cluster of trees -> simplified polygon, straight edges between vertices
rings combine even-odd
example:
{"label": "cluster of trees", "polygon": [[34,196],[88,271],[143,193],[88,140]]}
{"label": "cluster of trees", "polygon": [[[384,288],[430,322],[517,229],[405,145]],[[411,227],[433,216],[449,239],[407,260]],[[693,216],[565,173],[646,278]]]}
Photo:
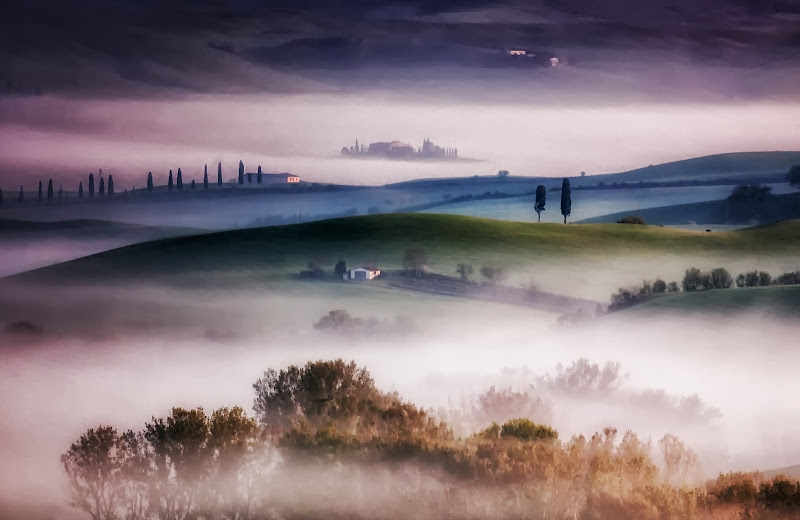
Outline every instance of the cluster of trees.
{"label": "cluster of trees", "polygon": [[638,288],[619,288],[618,292],[611,296],[611,303],[608,308],[609,312],[625,309],[646,301],[658,295],[666,293],[678,292],[679,288],[678,283],[673,281],[668,283],[658,278],[655,282],[643,281],[642,286]]}
{"label": "cluster of trees", "polygon": [[[111,425],[87,430],[60,458],[69,482],[72,505],[86,512],[94,520],[142,520],[310,518],[523,518],[535,510],[538,518],[551,520],[569,518],[659,519],[664,518],[711,519],[725,513],[758,515],[762,518],[782,518],[800,512],[800,484],[781,478],[751,484],[738,474],[721,476],[707,486],[687,487],[698,462],[695,453],[675,436],[666,434],[655,446],[629,431],[620,437],[613,427],[588,437],[578,436],[564,442],[555,429],[520,416],[460,438],[447,423],[393,393],[381,391],[365,368],[340,360],[314,362],[265,372],[255,383],[254,419],[239,408],[222,408],[208,415],[201,409],[174,408],[168,417],[147,422],[142,431],[118,433]],[[660,470],[652,455],[656,450],[663,459]]]}
{"label": "cluster of trees", "polygon": [[[691,292],[731,288],[735,282],[736,287],[761,287],[773,285],[800,285],[800,271],[785,273],[773,279],[769,273],[756,270],[738,275],[735,280],[727,270],[720,267],[704,273],[700,269],[692,267],[686,270],[681,285],[682,291]],[[665,293],[676,292],[680,290],[677,282],[667,283],[658,278],[655,282],[644,281],[641,288],[621,288],[611,296],[611,305],[607,308],[611,312],[624,309],[643,302],[655,296]]]}

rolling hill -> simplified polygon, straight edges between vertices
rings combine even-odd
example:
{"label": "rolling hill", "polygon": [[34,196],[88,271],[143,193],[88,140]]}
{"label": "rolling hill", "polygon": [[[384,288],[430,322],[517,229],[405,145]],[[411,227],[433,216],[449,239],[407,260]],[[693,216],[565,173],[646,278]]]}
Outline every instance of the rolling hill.
{"label": "rolling hill", "polygon": [[496,262],[510,267],[537,261],[568,258],[589,260],[596,257],[668,254],[698,254],[737,255],[774,253],[791,255],[800,252],[800,221],[787,222],[754,230],[709,234],[647,226],[530,224],[447,215],[423,214],[388,214],[335,219],[292,225],[230,231],[168,239],[130,246],[20,275],[25,278],[81,279],[87,277],[141,277],[183,275],[244,270],[280,275],[296,272],[315,256],[329,263],[343,257],[351,263],[373,263],[385,268],[402,267],[404,251],[409,247],[424,248],[431,270],[452,270],[455,261],[466,259],[479,265],[483,262]]}

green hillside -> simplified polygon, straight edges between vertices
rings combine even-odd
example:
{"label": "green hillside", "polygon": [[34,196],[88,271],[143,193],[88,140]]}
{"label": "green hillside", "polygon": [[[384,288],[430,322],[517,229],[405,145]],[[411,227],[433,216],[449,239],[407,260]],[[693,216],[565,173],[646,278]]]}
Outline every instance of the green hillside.
{"label": "green hillside", "polygon": [[621,182],[658,181],[684,179],[708,180],[718,178],[742,178],[752,176],[761,176],[767,174],[785,174],[793,164],[800,164],[800,151],[774,151],[772,152],[744,152],[713,155],[654,165],[623,172],[592,176],[593,179],[606,182]]}
{"label": "green hillside", "polygon": [[485,262],[497,263],[507,267],[566,258],[582,260],[639,255],[676,254],[733,255],[773,253],[791,257],[800,252],[800,222],[792,221],[754,230],[710,234],[646,226],[624,226],[616,224],[569,225],[520,223],[449,215],[421,214],[388,214],[335,219],[301,224],[231,231],[161,240],[122,248],[21,275],[26,278],[50,277],[75,279],[121,276],[127,278],[210,272],[256,272],[268,276],[296,272],[312,259],[330,265],[342,257],[350,264],[373,263],[385,269],[401,267],[406,248],[422,248],[427,254],[429,267],[438,272],[452,271],[456,261],[470,261],[479,266]]}
{"label": "green hillside", "polygon": [[768,310],[771,315],[778,315],[800,317],[800,286],[770,286],[768,287],[740,288],[671,294],[658,297],[622,312],[622,315],[651,314],[661,314],[665,312],[730,314],[757,308],[763,310]]}

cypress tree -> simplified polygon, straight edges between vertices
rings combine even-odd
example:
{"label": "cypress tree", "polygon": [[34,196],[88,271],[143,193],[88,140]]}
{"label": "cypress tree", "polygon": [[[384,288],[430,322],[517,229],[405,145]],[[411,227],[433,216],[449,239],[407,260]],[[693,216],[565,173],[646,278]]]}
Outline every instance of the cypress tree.
{"label": "cypress tree", "polygon": [[540,185],[536,187],[535,198],[535,210],[538,216],[538,222],[540,222],[541,212],[545,210],[546,200],[546,189],[544,185]]}
{"label": "cypress tree", "polygon": [[257,183],[260,184],[262,183],[262,168],[259,164],[257,174]]}
{"label": "cypress tree", "polygon": [[208,164],[204,165],[204,180],[203,178],[204,189],[208,190],[208,178],[207,165]]}
{"label": "cypress tree", "polygon": [[83,188],[82,181],[80,181],[79,186],[78,194],[78,198],[81,199],[83,198],[84,192]]}
{"label": "cypress tree", "polygon": [[43,200],[43,187],[42,182],[40,179],[38,186],[38,201],[41,203]]}
{"label": "cypress tree", "polygon": [[240,160],[239,164],[238,181],[240,185],[244,184],[244,166],[242,161]]}
{"label": "cypress tree", "polygon": [[93,198],[95,194],[95,185],[93,173],[90,173],[89,176],[88,180],[89,198]]}
{"label": "cypress tree", "polygon": [[569,179],[565,178],[562,183],[561,198],[561,213],[564,217],[564,223],[567,224],[567,218],[571,213],[571,191]]}
{"label": "cypress tree", "polygon": [[108,182],[108,195],[113,197],[114,191],[113,175],[109,175]]}
{"label": "cypress tree", "polygon": [[21,185],[18,197],[18,201],[19,203],[23,203],[24,201],[24,197],[23,186]]}
{"label": "cypress tree", "polygon": [[151,192],[152,192],[154,187],[153,185],[153,181],[152,172],[148,172],[147,181],[147,190]]}
{"label": "cypress tree", "polygon": [[3,198],[2,189],[0,189],[0,204],[1,206],[3,202]]}
{"label": "cypress tree", "polygon": [[53,185],[52,179],[49,179],[47,191],[47,200],[51,202],[54,198],[54,194]]}
{"label": "cypress tree", "polygon": [[168,189],[169,191],[173,190],[173,175],[172,170],[169,170],[168,185]]}
{"label": "cypress tree", "polygon": [[181,168],[178,168],[177,175],[177,189],[182,191],[183,187],[182,174]]}
{"label": "cypress tree", "polygon": [[100,176],[99,188],[98,192],[100,197],[103,197],[105,193],[105,182],[102,176]]}
{"label": "cypress tree", "polygon": [[247,178],[248,184],[252,184],[253,179],[252,177],[252,173],[247,173]]}
{"label": "cypress tree", "polygon": [[195,186],[195,182],[194,178],[191,182],[190,186],[191,190],[195,190],[196,184]]}
{"label": "cypress tree", "polygon": [[222,177],[222,173],[221,162],[219,162],[218,165],[217,177],[217,181],[218,187],[221,187],[223,182]]}
{"label": "cypress tree", "polygon": [[64,198],[64,193],[63,188],[62,186],[59,187],[58,196],[58,200],[62,200],[63,196]]}

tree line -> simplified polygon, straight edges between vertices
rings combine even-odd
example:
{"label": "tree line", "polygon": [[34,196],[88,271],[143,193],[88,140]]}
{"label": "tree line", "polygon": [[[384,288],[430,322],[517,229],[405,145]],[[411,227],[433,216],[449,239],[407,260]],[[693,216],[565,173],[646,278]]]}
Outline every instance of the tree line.
{"label": "tree line", "polygon": [[[87,190],[84,190],[84,180],[79,181],[76,195],[79,200],[86,198],[92,199],[96,198],[113,197],[118,193],[115,187],[113,175],[109,174],[106,180],[103,176],[103,172],[101,168],[97,173],[98,181],[96,185],[95,173],[89,173],[87,180]],[[38,181],[38,190],[36,199],[39,203],[65,200],[69,199],[69,192],[59,186],[58,191],[54,191],[53,179],[48,179],[46,192],[42,181]],[[185,185],[181,168],[178,168],[175,176],[170,168],[167,178],[166,187],[168,191],[176,190],[180,191],[184,190]],[[151,193],[155,188],[153,173],[148,171],[144,188]],[[222,163],[219,161],[217,168],[216,183],[217,187],[222,187],[223,183]],[[204,166],[202,185],[203,189],[209,189],[210,183],[207,164]],[[20,185],[16,202],[21,203],[25,202],[26,194],[24,185]],[[244,164],[240,160],[239,169],[238,184],[245,184]],[[262,168],[259,164],[256,176],[256,183],[261,184],[263,180]],[[188,189],[193,190],[197,189],[197,184],[193,178],[188,184]],[[248,183],[252,183],[253,177],[249,172],[246,177]],[[0,205],[3,205],[3,192],[0,188]],[[136,192],[136,186],[134,185],[131,190],[133,196]],[[129,190],[125,189],[125,194]]]}
{"label": "tree line", "polygon": [[[240,407],[221,408],[208,414],[202,409],[174,408],[166,418],[153,418],[139,431],[118,432],[112,425],[92,427],[72,443],[60,459],[70,488],[70,504],[96,520],[124,520],[390,518],[528,518],[533,511],[539,519],[638,519],[787,518],[800,512],[800,484],[781,476],[768,481],[755,475],[725,474],[713,481],[691,483],[698,464],[695,453],[674,435],[667,434],[654,445],[629,431],[621,435],[612,427],[591,435],[562,440],[555,428],[520,417],[492,424],[473,434],[457,437],[451,425],[393,393],[380,390],[366,368],[338,359],[266,371],[254,384],[253,418]],[[652,453],[661,455],[660,466]]]}
{"label": "tree line", "polygon": [[752,287],[763,287],[773,285],[800,285],[800,271],[784,273],[773,279],[768,272],[756,270],[746,273],[741,273],[734,279],[726,269],[720,267],[704,272],[697,268],[693,267],[686,270],[680,285],[675,281],[668,283],[658,278],[655,282],[643,281],[642,286],[637,288],[621,288],[611,296],[611,303],[607,310],[611,312],[631,307],[665,293],[675,293],[680,291],[689,292],[729,289],[735,284],[737,288]]}

